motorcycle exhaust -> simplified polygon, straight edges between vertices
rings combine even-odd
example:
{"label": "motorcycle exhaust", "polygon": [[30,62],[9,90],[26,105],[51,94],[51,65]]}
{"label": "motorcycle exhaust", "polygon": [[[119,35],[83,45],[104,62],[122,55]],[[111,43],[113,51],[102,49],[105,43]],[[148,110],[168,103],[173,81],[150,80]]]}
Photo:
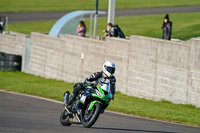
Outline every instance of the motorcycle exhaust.
{"label": "motorcycle exhaust", "polygon": [[67,90],[64,94],[64,104],[66,104],[69,100],[70,96],[70,92],[68,91]]}

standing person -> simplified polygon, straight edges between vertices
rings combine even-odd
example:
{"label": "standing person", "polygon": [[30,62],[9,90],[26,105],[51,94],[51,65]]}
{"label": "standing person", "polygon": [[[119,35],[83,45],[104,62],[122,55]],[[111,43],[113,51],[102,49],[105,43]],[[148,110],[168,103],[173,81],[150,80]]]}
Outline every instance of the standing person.
{"label": "standing person", "polygon": [[162,39],[171,40],[172,27],[172,23],[173,22],[169,21],[169,16],[167,13],[166,16],[164,18],[163,24],[161,28],[163,29],[163,32]]}
{"label": "standing person", "polygon": [[86,32],[87,28],[86,30],[86,26],[84,22],[85,21],[80,21],[78,26],[77,29],[78,36],[85,37]]}
{"label": "standing person", "polygon": [[0,33],[3,33],[4,25],[4,23],[1,19],[0,17]]}
{"label": "standing person", "polygon": [[104,30],[102,31],[106,34],[103,35],[107,36],[112,37],[117,37],[117,33],[115,28],[112,23],[108,23],[107,26],[108,30]]}

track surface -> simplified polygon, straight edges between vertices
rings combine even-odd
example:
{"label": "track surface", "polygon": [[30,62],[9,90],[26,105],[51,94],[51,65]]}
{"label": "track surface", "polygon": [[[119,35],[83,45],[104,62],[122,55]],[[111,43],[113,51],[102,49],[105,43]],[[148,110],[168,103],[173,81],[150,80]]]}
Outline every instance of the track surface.
{"label": "track surface", "polygon": [[114,133],[112,132],[119,133],[159,133],[200,133],[200,128],[185,126],[171,123],[167,123],[163,122],[140,118],[135,117],[126,115],[117,114],[109,112],[106,112],[100,116],[96,123],[89,129],[85,128],[81,125],[73,125],[69,127],[65,127],[60,124],[59,119],[60,114],[62,110],[62,104],[58,102],[54,102],[23,95],[19,94],[14,94],[2,91],[0,91],[0,133],[60,133],[103,133]]}
{"label": "track surface", "polygon": [[[128,9],[116,10],[116,16],[132,16],[139,15],[156,14],[174,13],[189,12],[199,12],[200,10],[200,6],[185,6],[181,7],[172,7],[154,8],[148,8],[132,9]],[[8,16],[9,22],[9,23],[26,22],[34,21],[51,20],[56,20],[60,18],[66,14],[70,12],[67,11],[61,11],[57,12],[33,12],[15,13],[0,13],[0,16]],[[101,18],[101,16],[106,17],[107,15],[107,14],[105,15],[100,15]],[[106,12],[108,11],[106,10],[105,10]]]}

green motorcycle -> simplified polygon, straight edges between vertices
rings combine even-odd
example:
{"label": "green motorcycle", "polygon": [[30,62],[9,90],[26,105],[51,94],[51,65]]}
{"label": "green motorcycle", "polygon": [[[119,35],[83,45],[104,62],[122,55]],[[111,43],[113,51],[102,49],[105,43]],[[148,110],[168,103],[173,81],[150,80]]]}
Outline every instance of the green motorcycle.
{"label": "green motorcycle", "polygon": [[[91,127],[96,121],[101,113],[105,112],[104,111],[107,107],[108,106],[111,99],[111,95],[112,95],[109,87],[109,83],[105,83],[99,82],[98,83],[96,86],[92,85],[86,86],[84,92],[81,93],[76,99],[71,106],[64,106],[64,109],[61,114],[60,119],[60,123],[64,126],[69,126],[72,124],[83,124],[84,127],[87,128]],[[66,94],[65,102],[69,100],[70,92],[67,91]]]}

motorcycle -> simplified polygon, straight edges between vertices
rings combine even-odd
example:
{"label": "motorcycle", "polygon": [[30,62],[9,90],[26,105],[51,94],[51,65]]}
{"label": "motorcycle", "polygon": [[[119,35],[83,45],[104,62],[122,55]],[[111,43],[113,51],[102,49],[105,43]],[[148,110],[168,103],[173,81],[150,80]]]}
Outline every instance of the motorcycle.
{"label": "motorcycle", "polygon": [[[69,126],[72,124],[84,124],[82,125],[86,128],[90,128],[96,121],[101,113],[105,112],[104,111],[107,107],[108,106],[111,99],[111,95],[112,95],[110,90],[109,83],[99,81],[97,84],[98,85],[86,85],[85,90],[79,94],[79,95],[73,103],[69,106],[64,106],[64,108],[60,116],[60,123],[64,126]],[[66,92],[65,93],[64,104],[68,101],[70,96],[70,92],[68,91]]]}

